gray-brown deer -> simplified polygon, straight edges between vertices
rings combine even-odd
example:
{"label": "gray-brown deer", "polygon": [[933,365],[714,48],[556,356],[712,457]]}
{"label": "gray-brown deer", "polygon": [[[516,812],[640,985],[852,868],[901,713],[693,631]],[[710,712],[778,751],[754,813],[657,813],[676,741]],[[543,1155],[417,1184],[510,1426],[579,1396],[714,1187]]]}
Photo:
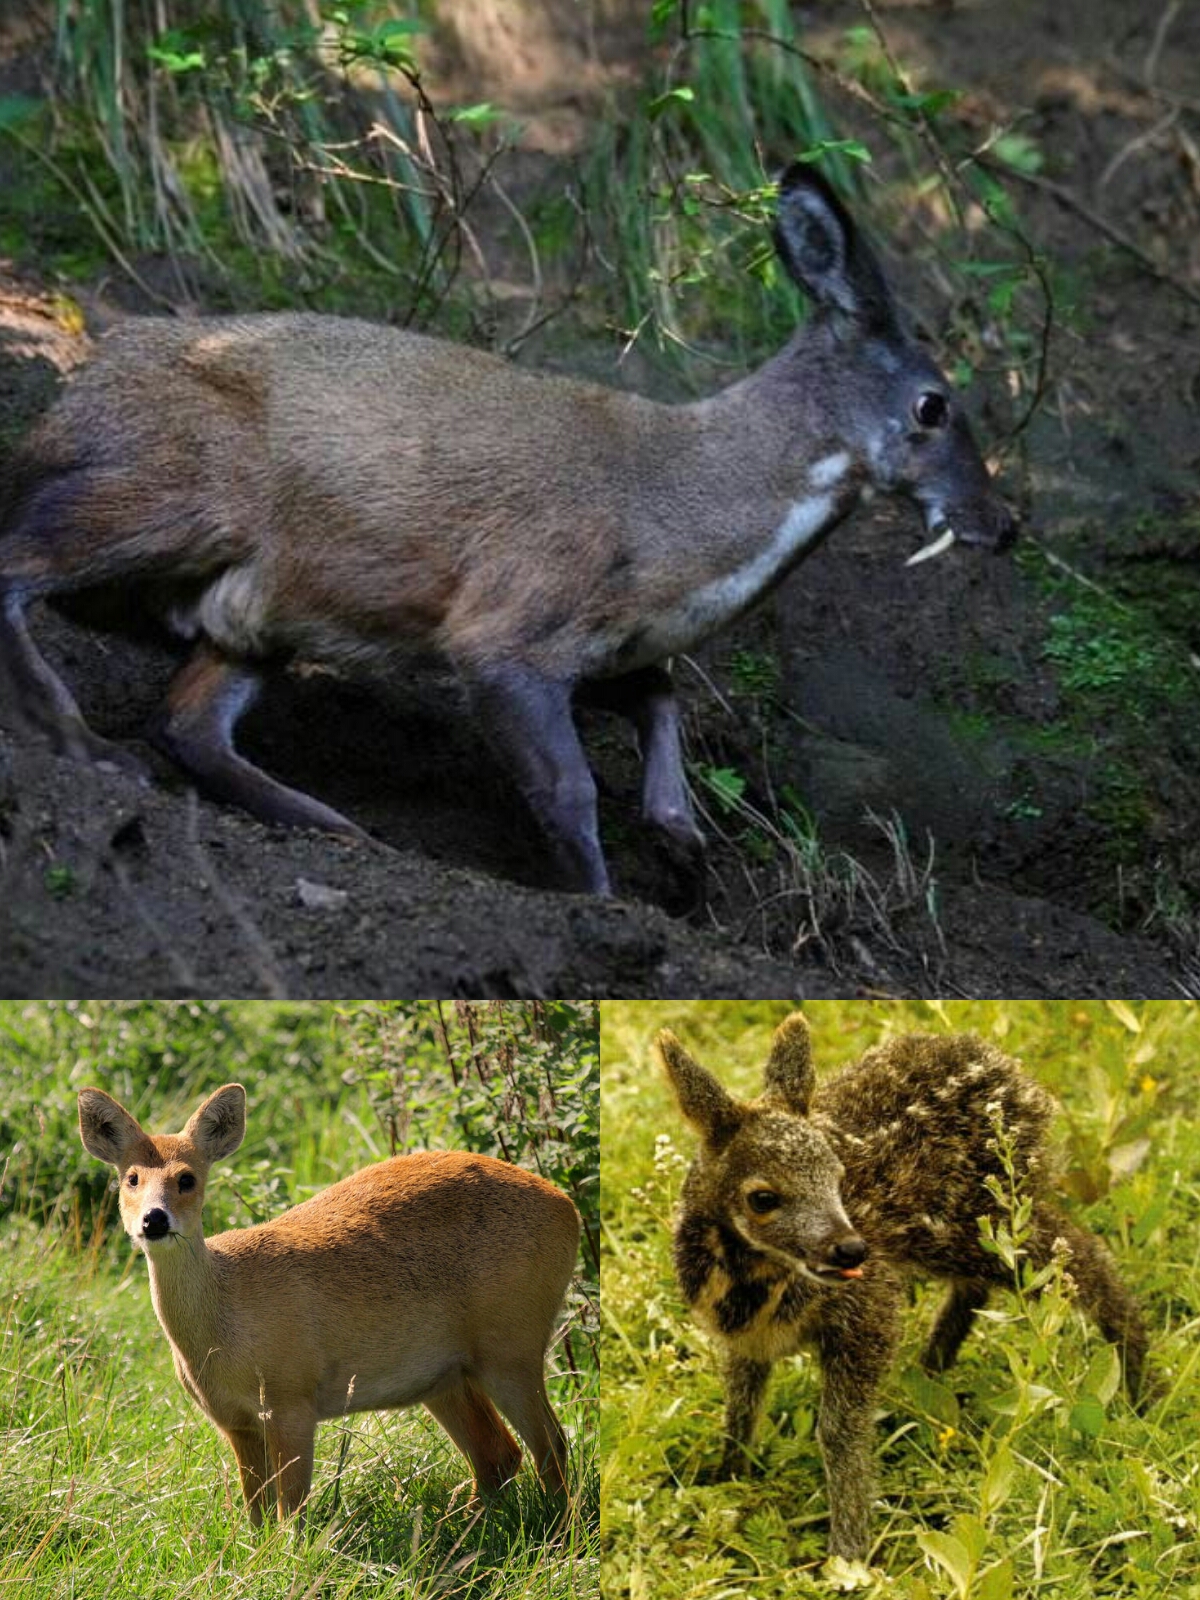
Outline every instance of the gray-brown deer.
{"label": "gray-brown deer", "polygon": [[921,556],[958,541],[999,549],[1012,539],[1015,524],[994,492],[957,397],[907,329],[876,259],[832,189],[809,165],[795,164],[781,179],[775,241],[783,265],[812,301],[813,314],[775,358],[713,397],[679,407],[513,366],[487,353],[361,321],[292,313],[194,321],[138,320],[117,329],[20,451],[0,495],[0,662],[12,714],[49,734],[65,752],[131,765],[132,758],[88,730],[71,693],[34,646],[24,615],[29,601],[92,589],[136,590],[144,607],[193,645],[152,735],[204,790],[271,822],[358,833],[344,816],[269,777],[234,749],[234,730],[269,668],[290,655],[356,665],[411,649],[440,652],[461,674],[484,730],[548,836],[565,884],[605,894],[610,884],[598,831],[595,785],[573,719],[573,697],[585,694],[632,719],[643,759],[642,814],[690,857],[703,847],[689,799],[668,662],[756,602],[875,488],[914,499],[932,536]]}
{"label": "gray-brown deer", "polygon": [[1012,1271],[982,1243],[981,1218],[1003,1223],[1007,1213],[988,1181],[1009,1182],[1000,1144],[1005,1140],[1018,1190],[1033,1200],[1027,1259],[1038,1269],[1062,1251],[1081,1306],[1120,1350],[1128,1393],[1138,1394],[1148,1342],[1140,1315],[1101,1241],[1063,1215],[1050,1199],[1046,1133],[1054,1103],[1016,1063],[974,1036],[907,1035],[870,1049],[859,1062],[817,1086],[807,1024],[798,1012],[777,1029],[760,1099],[738,1102],[665,1031],[658,1036],[659,1049],[683,1115],[701,1136],[701,1147],[685,1183],[675,1237],[675,1263],[684,1298],[723,1356],[727,1398],[723,1475],[737,1473],[747,1462],[772,1363],[808,1347],[817,1353],[823,1374],[817,1433],[828,1484],[831,1553],[848,1560],[867,1557],[873,1476],[871,1436],[877,1389],[895,1354],[906,1281],[913,1274],[945,1279],[951,1285],[923,1353],[924,1366],[935,1373],[949,1367],[992,1288],[1012,1284]]}
{"label": "gray-brown deer", "polygon": [[80,1135],[88,1152],[118,1168],[121,1222],[147,1258],[154,1309],[172,1347],[177,1378],[233,1447],[249,1516],[258,1525],[272,1500],[280,1518],[301,1511],[311,1489],[316,1423],[351,1412],[424,1404],[471,1462],[478,1496],[496,1492],[516,1473],[522,1453],[498,1412],[512,1421],[547,1489],[566,1497],[566,1441],[544,1391],[544,1356],[576,1259],[580,1220],[571,1199],[543,1178],[491,1157],[451,1151],[407,1154],[368,1167],[266,1223],[205,1238],[201,1216],[208,1168],[238,1149],[245,1131],[245,1091],[230,1083],[207,1097],[178,1136],[149,1136],[117,1101],[94,1087],[79,1092]]}

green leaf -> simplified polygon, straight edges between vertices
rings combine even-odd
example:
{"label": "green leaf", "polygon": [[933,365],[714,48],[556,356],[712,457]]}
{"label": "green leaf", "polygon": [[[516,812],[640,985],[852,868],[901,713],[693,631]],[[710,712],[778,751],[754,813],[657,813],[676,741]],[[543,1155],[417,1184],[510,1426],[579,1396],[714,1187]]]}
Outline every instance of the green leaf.
{"label": "green leaf", "polygon": [[179,75],[204,69],[206,65],[206,57],[195,36],[185,29],[176,28],[166,30],[154,41],[147,44],[146,51],[148,57],[169,72]]}
{"label": "green leaf", "polygon": [[1002,136],[993,143],[991,150],[996,158],[1018,171],[1033,173],[1040,171],[1044,165],[1044,156],[1034,140],[1026,134],[1011,133]]}
{"label": "green leaf", "polygon": [[870,163],[873,159],[869,148],[859,141],[851,139],[825,139],[816,141],[800,152],[796,159],[805,163],[814,163],[827,154],[841,154],[861,163]]}
{"label": "green leaf", "polygon": [[474,127],[482,127],[499,119],[503,114],[489,103],[484,102],[473,105],[454,109],[449,112],[449,120]]}
{"label": "green leaf", "polygon": [[962,97],[961,90],[946,89],[919,93],[904,92],[896,93],[893,97],[895,103],[905,109],[920,113],[932,118]]}
{"label": "green leaf", "polygon": [[1005,1556],[1002,1560],[991,1567],[981,1576],[975,1590],[976,1600],[1010,1600],[1013,1592],[1013,1569],[1011,1557]]}
{"label": "green leaf", "polygon": [[1106,1406],[1116,1394],[1121,1382],[1121,1364],[1118,1349],[1113,1345],[1104,1345],[1092,1358],[1082,1385],[1085,1397],[1094,1397]]}
{"label": "green leaf", "polygon": [[965,1599],[971,1583],[972,1563],[967,1550],[961,1541],[951,1535],[935,1531],[917,1531],[917,1541],[926,1554],[947,1572],[960,1595]]}
{"label": "green leaf", "polygon": [[982,1521],[972,1514],[964,1513],[956,1516],[952,1523],[953,1535],[962,1545],[967,1552],[972,1568],[977,1567],[987,1543],[987,1531]]}
{"label": "green leaf", "polygon": [[699,769],[701,780],[713,795],[721,807],[727,811],[733,811],[743,798],[746,786],[746,778],[733,768],[725,767],[719,768],[706,766]]}
{"label": "green leaf", "polygon": [[674,106],[682,104],[690,105],[696,98],[694,90],[690,86],[682,85],[671,89],[651,99],[647,108],[648,117],[652,120],[656,120]]}
{"label": "green leaf", "polygon": [[1084,1394],[1073,1405],[1069,1414],[1069,1423],[1072,1428],[1087,1437],[1096,1438],[1102,1434],[1105,1422],[1105,1409],[1101,1401],[1091,1395]]}
{"label": "green leaf", "polygon": [[960,1421],[960,1409],[956,1395],[946,1386],[930,1376],[919,1368],[911,1368],[902,1375],[901,1385],[916,1410],[928,1419],[946,1426],[957,1428]]}
{"label": "green leaf", "polygon": [[983,1516],[991,1516],[1002,1507],[1009,1495],[1015,1477],[1016,1467],[1011,1449],[1007,1443],[1002,1443],[997,1449],[988,1466],[980,1488],[980,1503]]}

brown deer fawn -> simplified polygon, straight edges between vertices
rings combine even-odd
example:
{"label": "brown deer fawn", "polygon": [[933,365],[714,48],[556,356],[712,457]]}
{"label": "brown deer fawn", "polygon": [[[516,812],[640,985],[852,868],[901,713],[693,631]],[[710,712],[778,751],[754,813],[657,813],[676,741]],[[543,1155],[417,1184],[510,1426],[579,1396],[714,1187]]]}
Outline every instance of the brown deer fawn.
{"label": "brown deer fawn", "polygon": [[684,774],[669,660],[738,615],[771,588],[872,490],[899,491],[919,505],[932,540],[913,560],[958,541],[999,549],[1014,536],[954,392],[906,327],[876,259],[831,188],[810,166],[796,163],[781,180],[775,241],[782,264],[812,302],[812,315],[783,350],[753,374],[705,400],[677,406],[515,367],[488,353],[362,321],[301,314],[130,323],[117,329],[19,451],[0,496],[0,661],[12,713],[76,755],[138,764],[88,729],[71,694],[34,646],[23,614],[31,599],[118,589],[193,645],[152,735],[204,790],[269,822],[359,833],[342,815],[265,775],[234,749],[234,730],[269,667],[292,655],[349,666],[432,649],[456,667],[487,735],[548,837],[565,884],[609,893],[591,773],[572,716],[577,692],[630,718],[643,757],[642,814],[690,858],[702,849]]}
{"label": "brown deer fawn", "polygon": [[817,1432],[828,1484],[831,1554],[847,1559],[867,1558],[873,1477],[870,1444],[876,1393],[896,1350],[906,1279],[916,1273],[951,1283],[924,1352],[923,1365],[934,1373],[949,1367],[992,1287],[1013,1284],[1013,1272],[982,1243],[981,1219],[1003,1220],[1008,1213],[988,1182],[1008,1186],[1000,1140],[1006,1142],[1019,1191],[1033,1200],[1027,1259],[1038,1269],[1062,1251],[1080,1304],[1121,1352],[1127,1389],[1136,1398],[1148,1342],[1140,1316],[1103,1244],[1067,1219],[1050,1201],[1046,1131],[1054,1103],[1017,1064],[974,1036],[903,1035],[868,1051],[858,1063],[816,1086],[806,1021],[796,1013],[776,1031],[760,1099],[738,1102],[665,1031],[656,1041],[680,1107],[702,1144],[685,1182],[675,1236],[675,1263],[684,1298],[723,1356],[727,1389],[725,1476],[746,1465],[772,1362],[808,1347],[816,1351],[823,1375]]}
{"label": "brown deer fawn", "polygon": [[316,1423],[351,1412],[424,1404],[471,1463],[477,1495],[493,1493],[515,1474],[522,1455],[499,1410],[523,1438],[546,1488],[566,1496],[567,1443],[544,1391],[544,1356],[576,1259],[580,1219],[570,1198],[541,1177],[487,1156],[447,1151],[401,1155],[362,1170],[267,1223],[204,1238],[201,1214],[208,1168],[237,1149],[245,1132],[245,1091],[230,1083],[206,1098],[178,1136],[149,1136],[123,1107],[97,1088],[79,1092],[80,1137],[89,1153],[118,1168],[122,1225],[147,1258],[154,1309],[171,1345],[177,1378],[233,1447],[251,1521],[261,1524],[264,1504],[274,1499],[280,1518],[302,1510],[311,1487]]}

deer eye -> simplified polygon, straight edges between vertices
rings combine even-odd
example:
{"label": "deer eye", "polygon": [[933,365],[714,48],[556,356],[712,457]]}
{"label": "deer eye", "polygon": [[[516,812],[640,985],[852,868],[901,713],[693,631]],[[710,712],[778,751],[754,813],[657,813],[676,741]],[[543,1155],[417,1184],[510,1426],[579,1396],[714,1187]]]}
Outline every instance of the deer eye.
{"label": "deer eye", "polygon": [[186,1192],[195,1189],[196,1180],[193,1174],[186,1172],[180,1175],[178,1182],[178,1187],[181,1192]]}
{"label": "deer eye", "polygon": [[918,396],[913,406],[913,416],[920,427],[927,429],[938,429],[946,425],[949,414],[949,406],[945,396],[936,391],[925,391]]}
{"label": "deer eye", "polygon": [[747,1203],[752,1211],[760,1215],[769,1213],[778,1209],[782,1204],[782,1197],[777,1193],[768,1189],[756,1189],[746,1195]]}
{"label": "deer eye", "polygon": [[125,1179],[127,1186],[132,1188],[136,1188],[139,1180],[137,1172],[130,1172]]}

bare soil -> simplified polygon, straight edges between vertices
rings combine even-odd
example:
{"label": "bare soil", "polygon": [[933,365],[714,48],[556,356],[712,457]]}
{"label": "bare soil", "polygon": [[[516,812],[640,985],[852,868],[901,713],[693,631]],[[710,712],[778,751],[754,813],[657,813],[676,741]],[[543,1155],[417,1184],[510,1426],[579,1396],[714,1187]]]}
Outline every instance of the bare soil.
{"label": "bare soil", "polygon": [[[897,54],[929,84],[968,87],[958,111],[980,134],[1016,109],[1047,162],[1022,196],[1023,225],[1070,282],[1078,311],[1057,321],[1050,345],[1052,388],[1009,467],[1036,559],[981,558],[964,551],[909,571],[901,563],[921,537],[908,513],[890,504],[859,516],[799,569],[770,604],[680,672],[695,759],[745,775],[748,800],[772,816],[785,789],[816,816],[826,857],[849,851],[881,885],[815,905],[777,847],[709,799],[714,846],[704,886],[682,875],[636,822],[636,768],[625,728],[598,713],[583,722],[602,791],[602,827],[621,900],[605,903],[555,892],[538,836],[447,679],[436,674],[360,685],[298,667],[277,683],[245,724],[243,748],[270,771],[355,817],[373,836],[364,846],[272,830],[198,798],[161,762],[152,787],[53,758],[37,741],[0,729],[0,993],[7,995],[446,995],[789,996],[877,992],[991,995],[1171,995],[1200,989],[1200,961],[1187,936],[1200,922],[1200,730],[1193,696],[1117,700],[1089,732],[1046,647],[1054,616],[1090,585],[1155,612],[1182,655],[1200,656],[1200,69],[1200,11],[1181,7],[1155,51],[1156,14],[1112,0],[1032,0],[1013,6],[877,4]],[[0,453],[44,406],[88,347],[32,256],[0,264]],[[136,742],[175,665],[169,651],[104,636],[44,611],[34,628],[99,732]],[[640,15],[595,37],[569,28],[567,70],[533,70],[553,45],[553,5],[535,11],[538,49],[521,48],[519,96],[541,135],[543,180],[554,181],[555,146],[586,135],[587,93],[631,78],[640,47]],[[922,236],[896,218],[896,273],[935,327],[946,317],[936,273],[917,283],[904,258]],[[870,815],[901,818],[908,867],[934,850],[931,879],[897,883],[895,851]],[[864,16],[853,3],[820,7],[812,48]],[[1113,243],[1097,216],[1137,241],[1157,271]],[[112,316],[112,294],[71,289],[87,307]],[[1006,419],[994,395],[982,431]],[[483,72],[459,51],[455,71]]]}

